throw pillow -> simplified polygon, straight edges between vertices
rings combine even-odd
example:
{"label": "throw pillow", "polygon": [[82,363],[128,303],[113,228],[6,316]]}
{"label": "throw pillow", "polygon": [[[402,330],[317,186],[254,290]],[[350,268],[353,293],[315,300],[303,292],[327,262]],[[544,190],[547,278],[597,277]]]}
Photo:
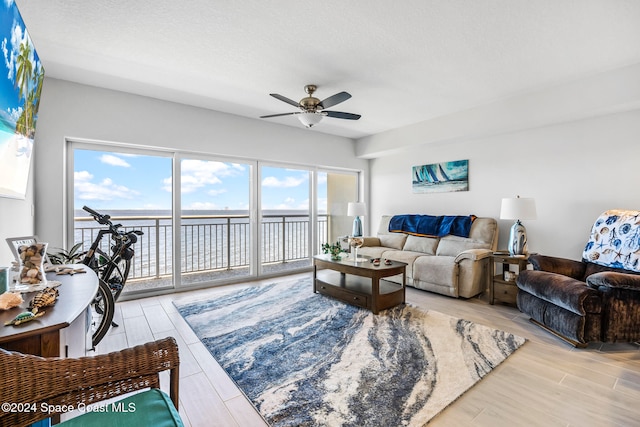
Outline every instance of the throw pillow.
{"label": "throw pillow", "polygon": [[382,246],[400,250],[402,250],[403,246],[404,246],[407,235],[400,233],[395,233],[393,234],[379,234],[378,237],[380,240]]}
{"label": "throw pillow", "polygon": [[432,255],[435,255],[438,244],[439,239],[431,237],[423,237],[408,235],[406,242],[404,245],[403,250],[406,251],[420,252]]}

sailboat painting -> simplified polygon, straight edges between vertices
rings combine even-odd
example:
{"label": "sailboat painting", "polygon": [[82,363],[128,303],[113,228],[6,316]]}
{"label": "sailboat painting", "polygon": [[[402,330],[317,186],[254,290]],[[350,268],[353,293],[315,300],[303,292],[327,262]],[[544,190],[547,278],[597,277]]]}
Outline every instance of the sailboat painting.
{"label": "sailboat painting", "polygon": [[458,160],[454,161],[417,166],[412,166],[412,183],[413,193],[432,193],[447,192],[468,191],[468,160]]}

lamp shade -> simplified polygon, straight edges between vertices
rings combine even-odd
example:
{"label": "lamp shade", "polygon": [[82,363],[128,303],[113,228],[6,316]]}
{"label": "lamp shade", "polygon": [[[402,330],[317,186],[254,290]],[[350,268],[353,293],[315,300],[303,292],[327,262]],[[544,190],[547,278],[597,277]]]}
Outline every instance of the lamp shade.
{"label": "lamp shade", "polygon": [[310,128],[321,122],[323,115],[315,112],[302,112],[297,115],[301,123],[306,127]]}
{"label": "lamp shade", "polygon": [[534,198],[522,198],[518,196],[515,198],[503,198],[501,206],[500,219],[525,220],[529,220],[536,219],[537,216],[535,202]]}
{"label": "lamp shade", "polygon": [[362,202],[349,202],[348,205],[348,210],[347,215],[350,216],[365,216],[366,214],[366,204]]}

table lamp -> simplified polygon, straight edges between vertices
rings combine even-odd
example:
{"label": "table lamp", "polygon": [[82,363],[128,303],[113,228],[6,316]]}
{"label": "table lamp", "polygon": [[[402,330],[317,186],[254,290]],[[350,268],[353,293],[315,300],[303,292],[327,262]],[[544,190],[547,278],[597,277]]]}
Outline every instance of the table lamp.
{"label": "table lamp", "polygon": [[362,223],[360,217],[366,215],[366,204],[362,202],[349,202],[347,216],[355,216],[353,224],[352,236],[363,236]]}
{"label": "table lamp", "polygon": [[509,253],[513,256],[526,254],[528,252],[526,230],[519,220],[536,219],[536,210],[534,198],[522,198],[516,195],[516,198],[503,198],[501,206],[500,219],[507,219],[516,220],[511,228],[508,245]]}

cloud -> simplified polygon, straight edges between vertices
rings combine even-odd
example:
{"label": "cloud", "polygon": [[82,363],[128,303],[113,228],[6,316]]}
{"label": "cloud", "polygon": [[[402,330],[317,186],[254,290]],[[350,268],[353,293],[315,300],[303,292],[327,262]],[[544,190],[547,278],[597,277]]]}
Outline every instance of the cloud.
{"label": "cloud", "polygon": [[111,178],[105,178],[99,183],[93,182],[94,176],[87,171],[74,172],[74,183],[75,193],[78,199],[83,200],[98,200],[103,201],[107,200],[130,199],[134,199],[140,196],[139,192],[124,186],[116,184]]}
{"label": "cloud", "polygon": [[[19,48],[22,43],[28,40],[27,32],[23,30],[23,29],[15,20],[11,32],[11,37],[9,42],[6,38],[2,41],[1,46],[6,66],[8,70],[8,78],[13,82],[15,78],[16,59],[19,53]],[[36,65],[33,56],[33,48],[29,60]]]}
{"label": "cloud", "polygon": [[20,106],[16,108],[7,108],[7,112],[10,118],[14,123],[18,121],[19,118],[22,114],[23,110],[22,106]]}
{"label": "cloud", "polygon": [[104,154],[100,157],[100,161],[105,164],[112,165],[110,166],[125,167],[131,167],[131,165],[123,159],[119,157],[109,154]]}
{"label": "cloud", "polygon": [[[222,184],[223,182],[222,178],[241,175],[246,169],[245,165],[212,161],[195,160],[191,159],[181,161],[181,189],[182,193],[192,193],[206,186]],[[172,191],[172,177],[164,178],[162,188],[166,191]],[[228,191],[225,189],[209,190],[211,192],[218,194]]]}
{"label": "cloud", "polygon": [[299,186],[307,180],[307,176],[298,177],[288,176],[283,179],[279,179],[273,176],[263,178],[262,185],[266,187],[289,188]]}
{"label": "cloud", "polygon": [[181,178],[181,191],[184,193],[191,193],[198,190],[203,187],[210,185],[221,184],[222,182],[217,176],[213,175],[208,176],[196,175],[183,175]]}
{"label": "cloud", "polygon": [[181,161],[181,166],[182,174],[191,174],[203,177],[214,175],[218,177],[233,176],[245,170],[244,166],[239,164],[218,162],[216,161],[208,161],[190,159]]}
{"label": "cloud", "polygon": [[211,190],[206,193],[210,196],[217,196],[221,194],[227,193],[227,190],[225,189],[221,189],[217,190]]}
{"label": "cloud", "polygon": [[74,182],[85,181],[89,181],[93,179],[93,176],[90,172],[86,171],[76,171],[78,172],[74,172]]}
{"label": "cloud", "polygon": [[14,79],[14,63],[15,57],[12,50],[11,53],[7,47],[7,40],[6,38],[1,42],[1,47],[3,54],[6,66],[8,70],[7,78],[11,81],[15,80]]}

